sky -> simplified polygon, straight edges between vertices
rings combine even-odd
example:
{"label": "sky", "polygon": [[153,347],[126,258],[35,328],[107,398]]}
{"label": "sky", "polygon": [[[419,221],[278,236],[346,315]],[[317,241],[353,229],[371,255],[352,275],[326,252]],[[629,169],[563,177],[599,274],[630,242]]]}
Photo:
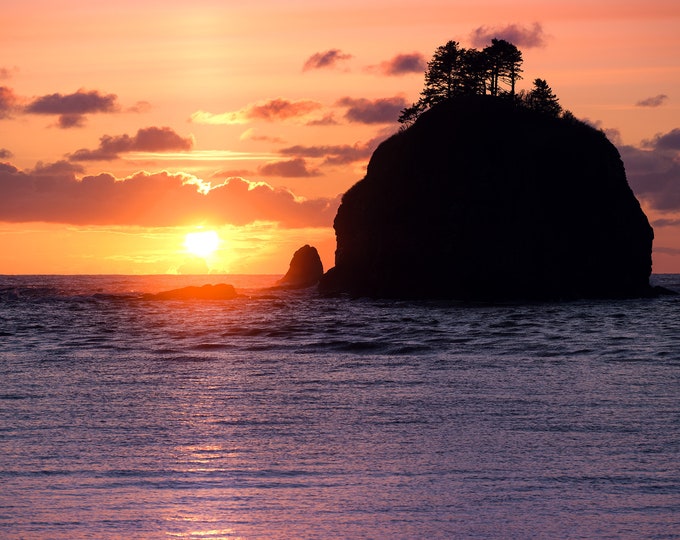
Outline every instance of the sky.
{"label": "sky", "polygon": [[[680,273],[680,31],[680,3],[675,0],[360,0],[238,0],[116,0],[0,0],[0,274],[44,274],[285,273],[295,250],[306,243],[317,247],[326,270],[334,264],[335,237],[332,224],[342,193],[364,176],[369,157],[380,141],[397,131],[399,110],[419,99],[425,66],[438,46],[455,39],[463,47],[484,48],[494,36],[513,42],[522,52],[524,73],[518,87],[528,89],[536,77],[546,79],[565,109],[604,131],[620,151],[630,184],[655,230],[653,272]],[[214,250],[192,249],[186,235],[215,232],[219,240]]]}

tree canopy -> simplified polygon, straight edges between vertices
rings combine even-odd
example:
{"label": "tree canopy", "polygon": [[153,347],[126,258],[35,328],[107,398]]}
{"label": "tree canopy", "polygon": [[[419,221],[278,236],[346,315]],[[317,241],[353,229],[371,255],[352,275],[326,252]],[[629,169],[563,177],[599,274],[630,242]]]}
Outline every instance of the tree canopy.
{"label": "tree canopy", "polygon": [[399,122],[407,126],[411,124],[426,110],[439,103],[464,95],[487,95],[510,99],[539,112],[559,117],[562,111],[557,98],[544,79],[535,79],[533,89],[529,92],[516,92],[516,86],[521,77],[523,60],[521,51],[514,44],[502,39],[492,39],[491,44],[482,50],[462,48],[457,41],[450,41],[436,49],[432,59],[428,62],[425,74],[425,84],[418,101],[401,111]]}

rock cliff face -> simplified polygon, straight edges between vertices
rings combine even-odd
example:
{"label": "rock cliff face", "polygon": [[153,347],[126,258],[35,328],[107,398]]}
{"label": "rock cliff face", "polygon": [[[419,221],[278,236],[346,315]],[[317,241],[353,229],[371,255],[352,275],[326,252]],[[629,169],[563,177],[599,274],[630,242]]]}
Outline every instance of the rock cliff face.
{"label": "rock cliff face", "polygon": [[493,97],[478,96],[450,101],[425,112],[414,125],[383,142],[372,155],[365,178],[345,193],[334,223],[337,240],[335,267],[325,274],[320,283],[321,292],[401,298],[449,298],[469,300],[552,299],[643,296],[650,293],[651,254],[653,231],[628,184],[618,151],[601,132],[581,122],[541,115]]}

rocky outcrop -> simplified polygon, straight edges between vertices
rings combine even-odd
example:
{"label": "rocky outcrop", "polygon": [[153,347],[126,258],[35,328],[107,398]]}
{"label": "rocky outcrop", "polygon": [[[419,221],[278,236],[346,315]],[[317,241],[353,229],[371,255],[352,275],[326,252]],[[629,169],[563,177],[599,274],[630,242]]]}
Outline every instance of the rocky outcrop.
{"label": "rocky outcrop", "polygon": [[154,294],[145,294],[143,298],[147,300],[226,300],[236,298],[238,295],[234,287],[228,284],[221,284],[213,285],[207,284],[202,286],[190,286]]}
{"label": "rocky outcrop", "polygon": [[337,241],[335,265],[320,282],[321,292],[404,298],[449,298],[470,300],[555,299],[594,297],[628,297],[649,295],[653,231],[628,184],[619,153],[602,132],[574,119],[557,118],[530,111],[498,98],[477,96],[445,102],[424,113],[413,126],[389,138],[376,149],[369,163],[366,176],[345,193],[334,223]]}
{"label": "rocky outcrop", "polygon": [[294,253],[288,271],[283,278],[277,282],[277,286],[287,288],[303,288],[312,286],[318,283],[323,274],[323,266],[320,257],[316,248],[308,245],[304,245]]}

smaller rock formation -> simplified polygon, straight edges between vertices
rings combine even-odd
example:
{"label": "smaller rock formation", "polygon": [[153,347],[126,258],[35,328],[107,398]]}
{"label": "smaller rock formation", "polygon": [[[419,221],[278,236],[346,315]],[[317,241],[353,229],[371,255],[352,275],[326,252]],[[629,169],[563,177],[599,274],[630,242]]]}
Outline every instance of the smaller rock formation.
{"label": "smaller rock formation", "polygon": [[278,287],[291,288],[303,288],[312,286],[317,284],[323,275],[323,266],[320,257],[316,248],[308,245],[305,245],[295,252],[291,261],[288,272],[277,283]]}
{"label": "smaller rock formation", "polygon": [[190,286],[154,294],[145,294],[143,298],[146,300],[224,300],[236,298],[238,295],[234,287],[228,284],[221,284],[213,285],[207,284],[202,286]]}

